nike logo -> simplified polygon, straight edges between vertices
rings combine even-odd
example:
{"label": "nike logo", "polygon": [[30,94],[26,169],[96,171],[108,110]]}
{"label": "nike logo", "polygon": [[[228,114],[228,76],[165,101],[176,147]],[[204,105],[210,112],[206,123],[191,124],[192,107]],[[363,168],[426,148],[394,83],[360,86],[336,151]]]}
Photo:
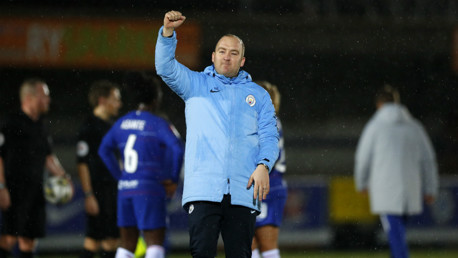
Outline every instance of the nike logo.
{"label": "nike logo", "polygon": [[221,91],[218,89],[211,89],[210,91],[211,93],[215,93]]}
{"label": "nike logo", "polygon": [[255,213],[256,211],[255,210],[251,210],[251,214]]}

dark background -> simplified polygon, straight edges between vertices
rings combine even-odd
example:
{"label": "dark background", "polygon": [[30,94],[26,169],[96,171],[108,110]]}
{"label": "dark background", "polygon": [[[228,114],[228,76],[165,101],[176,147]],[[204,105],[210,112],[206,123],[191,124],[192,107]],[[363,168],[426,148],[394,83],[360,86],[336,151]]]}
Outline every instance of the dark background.
{"label": "dark background", "polygon": [[[282,104],[279,116],[284,125],[289,175],[352,175],[353,155],[359,135],[364,125],[374,112],[373,98],[374,92],[386,82],[400,89],[401,100],[416,118],[422,122],[430,135],[436,151],[441,174],[456,174],[457,167],[456,160],[458,131],[457,76],[451,69],[452,37],[458,18],[457,14],[458,6],[454,1],[405,0],[401,1],[375,0],[371,1],[329,0],[280,1],[266,0],[212,1],[147,1],[104,0],[2,1],[0,11],[2,17],[128,17],[150,20],[162,20],[165,12],[172,9],[182,11],[186,18],[201,25],[202,33],[200,70],[211,64],[211,53],[219,37],[229,32],[240,36],[246,44],[246,69],[255,80],[267,80],[277,85],[282,95]],[[44,78],[50,87],[52,99],[51,110],[48,116],[57,152],[67,170],[75,174],[74,149],[76,132],[82,120],[90,111],[86,96],[89,86],[94,80],[107,79],[121,83],[126,70],[90,70],[0,66],[0,116],[19,107],[17,96],[18,88],[25,77],[36,76]],[[181,133],[185,136],[184,103],[164,85],[164,99],[162,108]],[[122,114],[129,109],[128,95],[124,89]]]}

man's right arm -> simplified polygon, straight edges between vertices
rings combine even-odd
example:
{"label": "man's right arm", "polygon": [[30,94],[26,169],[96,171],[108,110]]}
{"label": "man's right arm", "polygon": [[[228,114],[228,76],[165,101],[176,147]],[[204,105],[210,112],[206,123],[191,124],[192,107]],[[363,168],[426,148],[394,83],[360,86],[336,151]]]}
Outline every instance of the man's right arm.
{"label": "man's right arm", "polygon": [[373,126],[369,123],[365,127],[358,142],[355,155],[355,159],[354,178],[355,182],[356,190],[360,192],[363,192],[367,191],[369,178],[370,174],[370,163],[372,155]]}
{"label": "man's right arm", "polygon": [[178,62],[175,58],[175,52],[177,44],[175,29],[183,23],[186,18],[178,12],[172,11],[167,13],[164,18],[164,24],[159,31],[155,53],[155,64],[157,73],[172,90],[183,99],[189,98],[189,96],[192,83],[191,81],[193,72],[183,65]]}
{"label": "man's right arm", "polygon": [[166,37],[170,37],[172,36],[175,29],[182,25],[186,18],[186,17],[181,14],[181,12],[175,11],[171,11],[167,12],[164,17],[164,24],[162,34],[162,36]]}

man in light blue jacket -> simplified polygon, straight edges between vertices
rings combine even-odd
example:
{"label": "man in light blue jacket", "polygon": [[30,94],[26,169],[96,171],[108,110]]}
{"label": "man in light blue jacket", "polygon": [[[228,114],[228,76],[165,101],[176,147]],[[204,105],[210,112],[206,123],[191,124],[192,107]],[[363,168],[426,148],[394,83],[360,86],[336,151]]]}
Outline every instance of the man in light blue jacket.
{"label": "man in light blue jacket", "polygon": [[376,105],[378,110],[365,127],[358,144],[355,160],[355,180],[357,191],[368,192],[370,196],[370,205],[372,213],[380,215],[381,221],[389,241],[391,252],[393,258],[408,258],[408,249],[405,237],[405,224],[408,216],[421,213],[423,208],[423,197],[427,204],[431,204],[438,192],[438,174],[435,154],[430,141],[422,125],[410,115],[407,109],[399,103],[399,93],[390,86],[386,86],[376,94]]}
{"label": "man in light blue jacket", "polygon": [[164,26],[160,29],[156,46],[155,62],[157,72],[168,86],[184,100],[186,105],[185,111],[187,128],[185,155],[185,168],[184,189],[182,203],[188,214],[191,253],[193,257],[215,257],[218,237],[221,232],[224,241],[226,257],[251,257],[251,243],[254,233],[255,219],[260,210],[261,200],[265,198],[269,190],[269,173],[278,157],[278,132],[275,113],[269,94],[261,87],[253,82],[250,75],[241,69],[245,62],[243,41],[235,35],[225,35],[219,40],[212,55],[213,65],[208,67],[202,72],[192,71],[175,60],[175,51],[177,43],[175,29],[184,23],[185,17],[178,11],[169,11],[164,18]]}

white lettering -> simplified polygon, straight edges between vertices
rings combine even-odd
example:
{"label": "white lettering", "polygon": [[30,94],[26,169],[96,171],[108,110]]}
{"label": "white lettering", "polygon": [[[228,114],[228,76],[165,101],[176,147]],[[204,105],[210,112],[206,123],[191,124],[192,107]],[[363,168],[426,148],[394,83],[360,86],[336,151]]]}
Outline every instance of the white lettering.
{"label": "white lettering", "polygon": [[118,190],[129,189],[135,189],[138,185],[139,184],[138,180],[120,180],[118,183]]}
{"label": "white lettering", "polygon": [[128,119],[130,120],[124,120],[121,125],[121,129],[126,130],[130,130],[128,129],[135,130],[144,130],[144,128],[146,121],[142,120],[132,120]]}

